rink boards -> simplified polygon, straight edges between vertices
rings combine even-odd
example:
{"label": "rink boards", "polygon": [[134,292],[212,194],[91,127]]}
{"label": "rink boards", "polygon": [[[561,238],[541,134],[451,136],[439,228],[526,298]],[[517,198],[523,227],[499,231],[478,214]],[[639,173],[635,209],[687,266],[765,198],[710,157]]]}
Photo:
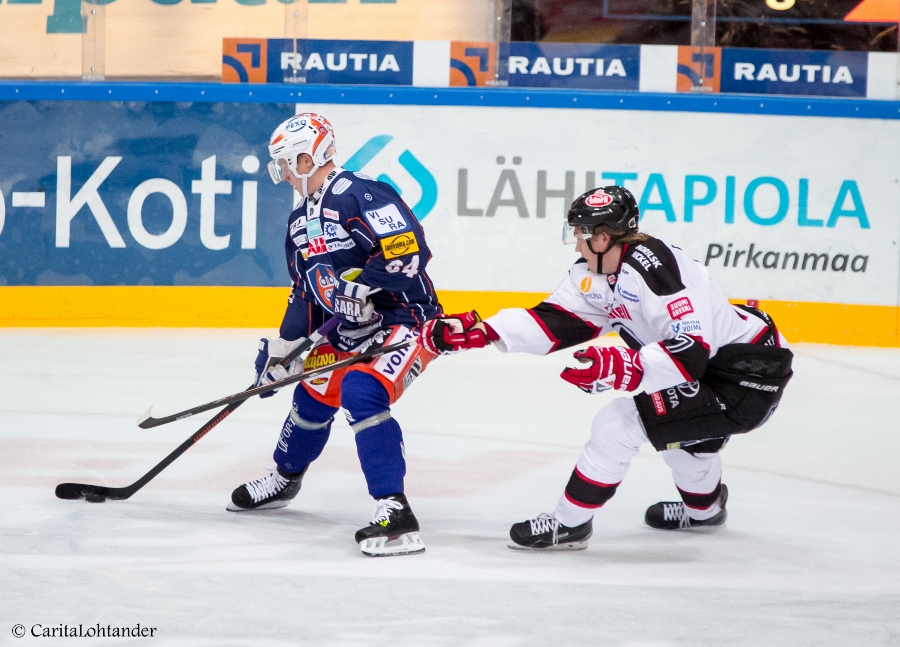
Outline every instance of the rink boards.
{"label": "rink boards", "polygon": [[395,185],[423,224],[434,256],[428,270],[448,311],[478,307],[487,315],[503,306],[531,305],[553,290],[574,258],[574,250],[559,243],[566,205],[586,189],[607,184],[625,184],[641,203],[642,229],[688,250],[733,300],[756,300],[774,316],[791,340],[897,346],[900,281],[900,102],[561,91],[290,86],[0,84],[0,321],[4,325],[277,326],[287,297],[282,237],[292,197],[286,187],[272,185],[265,172],[267,134],[297,108],[323,112],[336,127],[339,164]]}

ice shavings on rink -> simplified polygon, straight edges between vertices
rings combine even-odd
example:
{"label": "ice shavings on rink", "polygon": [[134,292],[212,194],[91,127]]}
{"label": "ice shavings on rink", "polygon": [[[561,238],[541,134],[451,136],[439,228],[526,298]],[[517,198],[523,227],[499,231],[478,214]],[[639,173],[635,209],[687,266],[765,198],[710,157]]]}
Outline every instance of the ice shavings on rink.
{"label": "ice shavings on rink", "polygon": [[[641,523],[647,504],[678,498],[667,468],[649,447],[636,460],[614,499],[598,512],[587,551],[545,554],[514,552],[505,547],[509,525],[554,508],[596,411],[614,395],[584,395],[556,377],[569,358],[565,352],[546,358],[473,351],[435,361],[393,412],[404,429],[409,470],[405,484],[428,550],[421,556],[373,559],[361,556],[351,537],[373,513],[348,425],[338,417],[329,445],[307,475],[297,499],[285,510],[237,514],[224,511],[232,488],[264,473],[289,402],[288,393],[249,402],[128,501],[97,503],[56,500],[52,489],[63,480],[122,487],[135,481],[211,417],[210,413],[155,429],[140,431],[134,421],[151,404],[163,414],[242,389],[248,381],[260,331],[78,330],[8,330],[0,332],[0,519],[0,581],[5,642],[13,625],[157,626],[155,644],[195,646],[218,645],[593,645],[623,647],[702,645],[900,645],[900,475],[900,430],[895,413],[900,384],[900,350],[794,345],[796,375],[777,414],[765,428],[734,439],[722,455],[731,496],[727,526],[681,533],[655,532]],[[42,638],[42,645],[73,644],[73,640]]]}

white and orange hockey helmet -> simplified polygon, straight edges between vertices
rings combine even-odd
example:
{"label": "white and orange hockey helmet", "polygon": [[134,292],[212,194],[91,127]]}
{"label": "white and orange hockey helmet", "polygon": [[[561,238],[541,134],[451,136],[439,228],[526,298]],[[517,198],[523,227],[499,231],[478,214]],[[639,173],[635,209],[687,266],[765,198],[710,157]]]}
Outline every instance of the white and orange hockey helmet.
{"label": "white and orange hockey helmet", "polygon": [[327,119],[317,113],[300,113],[280,124],[272,134],[268,148],[272,160],[268,165],[269,173],[275,185],[285,180],[285,173],[288,169],[295,177],[302,178],[297,172],[297,161],[300,154],[308,154],[316,167],[321,167],[333,157],[336,151],[333,127]]}

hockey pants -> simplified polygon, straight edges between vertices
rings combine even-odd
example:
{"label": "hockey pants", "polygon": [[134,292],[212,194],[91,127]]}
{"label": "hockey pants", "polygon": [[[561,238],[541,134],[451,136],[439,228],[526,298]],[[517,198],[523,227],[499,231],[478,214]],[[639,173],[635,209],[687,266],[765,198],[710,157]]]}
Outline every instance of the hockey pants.
{"label": "hockey pants", "polygon": [[[555,514],[563,525],[570,527],[581,525],[591,519],[595,511],[613,496],[617,487],[624,478],[632,460],[639,452],[640,445],[649,442],[642,424],[633,398],[619,398],[602,408],[593,420],[590,440],[585,445],[564,493],[560,498]],[[718,495],[722,471],[719,453],[690,453],[681,449],[661,451],[664,460],[672,471],[675,484],[681,493],[690,517],[699,520],[710,518],[719,512]]]}

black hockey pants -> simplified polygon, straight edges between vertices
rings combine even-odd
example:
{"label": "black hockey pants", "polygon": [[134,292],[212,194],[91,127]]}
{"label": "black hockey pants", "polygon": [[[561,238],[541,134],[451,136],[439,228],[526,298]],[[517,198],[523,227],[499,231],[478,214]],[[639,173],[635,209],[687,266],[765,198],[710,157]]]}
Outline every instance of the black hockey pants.
{"label": "black hockey pants", "polygon": [[791,364],[793,356],[790,350],[773,346],[744,344],[732,344],[722,347],[710,361],[704,374],[699,381],[680,384],[666,390],[648,394],[642,393],[635,396],[635,402],[649,440],[658,451],[681,448],[692,453],[718,451],[731,435],[749,432],[765,423],[779,405],[785,386],[792,376]]}

